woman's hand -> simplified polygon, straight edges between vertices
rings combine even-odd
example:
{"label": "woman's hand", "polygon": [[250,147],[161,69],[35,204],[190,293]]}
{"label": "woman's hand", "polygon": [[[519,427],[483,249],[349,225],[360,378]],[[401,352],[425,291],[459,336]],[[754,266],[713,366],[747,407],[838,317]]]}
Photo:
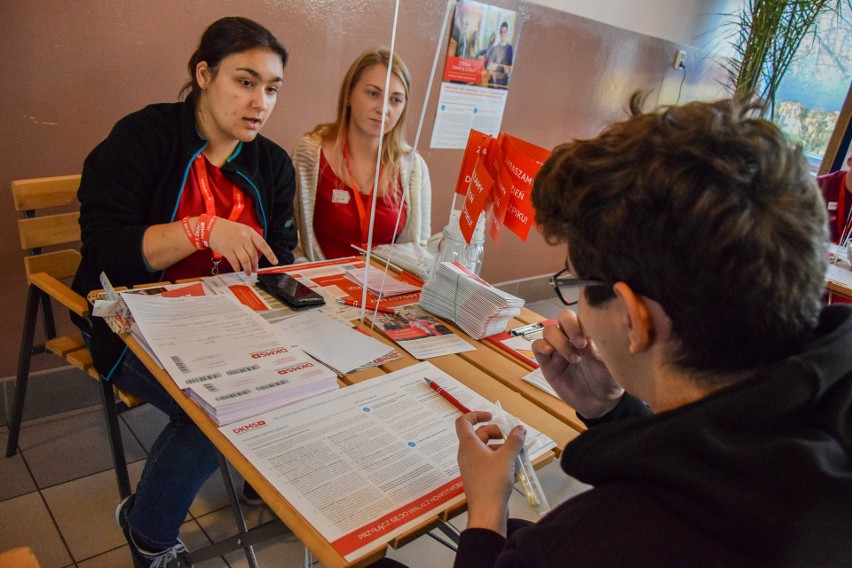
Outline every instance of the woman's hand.
{"label": "woman's hand", "polygon": [[522,447],[525,433],[522,426],[516,426],[502,445],[488,445],[488,440],[503,438],[496,424],[485,425],[475,429],[474,425],[491,420],[491,414],[484,411],[473,411],[456,419],[456,430],[459,442],[458,461],[468,505],[468,528],[487,528],[506,537],[508,513],[508,501],[514,481],[515,460]]}
{"label": "woman's hand", "polygon": [[259,263],[259,253],[266,257],[273,266],[278,262],[273,250],[254,229],[246,225],[220,217],[216,221],[209,235],[209,244],[211,249],[220,254],[228,261],[235,272],[242,271],[248,276],[257,271]]}
{"label": "woman's hand", "polygon": [[606,366],[600,358],[593,342],[585,336],[580,322],[576,314],[567,308],[558,315],[558,326],[546,326],[542,338],[533,343],[532,348],[544,376],[548,382],[562,399],[585,418],[597,418],[604,415],[615,407],[625,391],[611,375]]}
{"label": "woman's hand", "polygon": [[[208,236],[210,248],[228,260],[234,271],[244,271],[246,275],[250,275],[258,270],[259,253],[264,255],[272,265],[278,264],[278,260],[271,248],[259,234],[249,226],[222,218],[218,218]],[[148,265],[155,270],[164,270],[196,252],[194,244],[188,239],[182,221],[149,226],[143,237],[143,254]],[[189,219],[190,230],[194,232],[199,217]]]}

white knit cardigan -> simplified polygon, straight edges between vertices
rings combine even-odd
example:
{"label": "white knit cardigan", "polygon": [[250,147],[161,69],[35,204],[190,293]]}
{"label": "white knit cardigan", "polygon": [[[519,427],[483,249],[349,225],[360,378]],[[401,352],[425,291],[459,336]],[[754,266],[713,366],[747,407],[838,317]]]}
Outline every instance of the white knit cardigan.
{"label": "white knit cardigan", "polygon": [[[296,251],[296,262],[324,260],[326,258],[317,241],[313,225],[321,146],[321,139],[317,136],[306,135],[297,145],[293,157],[296,174],[297,196],[295,207],[299,238],[299,247]],[[422,157],[416,152],[403,157],[400,169],[404,191],[403,198],[407,207],[406,221],[398,239],[398,243],[414,242],[424,246],[431,235],[431,185],[428,169]],[[414,160],[412,169],[410,163],[410,159]]]}

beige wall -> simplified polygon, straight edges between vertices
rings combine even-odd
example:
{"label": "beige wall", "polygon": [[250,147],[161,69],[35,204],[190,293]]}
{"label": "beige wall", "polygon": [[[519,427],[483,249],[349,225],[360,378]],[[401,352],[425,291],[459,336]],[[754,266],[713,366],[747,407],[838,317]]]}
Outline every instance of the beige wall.
{"label": "beige wall", "polygon": [[[277,108],[263,134],[291,150],[302,133],[318,122],[332,118],[338,82],[354,56],[367,47],[389,44],[393,7],[392,0],[219,0],[124,0],[120,1],[9,0],[0,9],[0,45],[2,76],[0,87],[0,245],[0,302],[6,315],[0,342],[0,378],[14,373],[26,289],[9,186],[11,179],[77,173],[90,149],[105,137],[117,119],[149,103],[174,100],[186,77],[185,64],[205,26],[222,15],[242,15],[258,20],[277,34],[292,54]],[[502,130],[548,148],[571,138],[594,135],[605,123],[621,117],[629,94],[636,89],[651,90],[653,100],[675,102],[682,75],[670,66],[676,44],[548,8],[509,0],[494,0],[490,3],[525,11],[525,18]],[[411,69],[415,80],[408,132],[409,141],[414,137],[445,5],[444,0],[403,0],[396,47]],[[534,230],[525,244],[509,233],[498,243],[487,241],[483,276],[494,283],[554,272],[563,262],[563,251],[548,247]],[[438,90],[437,85],[428,104],[420,151],[429,165],[433,183],[433,231],[439,231],[446,220],[461,156],[460,150],[432,150],[428,147]],[[680,101],[717,96],[719,70],[695,48],[685,46],[690,62]]]}

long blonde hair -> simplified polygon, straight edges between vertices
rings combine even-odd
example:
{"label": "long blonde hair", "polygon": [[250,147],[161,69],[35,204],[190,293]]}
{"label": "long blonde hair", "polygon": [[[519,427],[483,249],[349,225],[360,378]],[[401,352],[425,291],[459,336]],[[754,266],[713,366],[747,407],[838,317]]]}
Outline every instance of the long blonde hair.
{"label": "long blonde hair", "polygon": [[[406,103],[395,126],[385,135],[382,144],[381,173],[377,190],[379,196],[396,200],[400,197],[397,187],[402,157],[412,151],[403,138],[403,128],[410,97],[410,72],[400,57],[394,53],[392,63],[388,49],[373,49],[364,52],[353,62],[346,74],[340,87],[337,109],[337,116],[334,122],[317,125],[309,134],[320,138],[323,143],[332,143],[338,156],[342,155],[342,150],[348,138],[351,109],[349,101],[352,90],[367,69],[378,63],[389,68],[402,81],[405,93]],[[346,182],[353,183],[347,171],[339,172]]]}

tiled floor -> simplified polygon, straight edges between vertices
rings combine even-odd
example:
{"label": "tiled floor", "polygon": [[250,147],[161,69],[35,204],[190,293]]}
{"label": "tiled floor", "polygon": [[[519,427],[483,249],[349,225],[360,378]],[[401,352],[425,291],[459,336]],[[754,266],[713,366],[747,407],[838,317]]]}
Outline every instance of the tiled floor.
{"label": "tiled floor", "polygon": [[[26,545],[33,549],[43,568],[119,568],[132,566],[124,538],[113,517],[118,495],[100,407],[96,405],[25,422],[21,436],[19,453],[12,458],[0,457],[0,550]],[[222,477],[217,472],[205,485],[193,504],[181,534],[190,550],[234,534],[234,522],[227,505]],[[133,485],[138,479],[148,452],[166,417],[148,404],[125,413],[121,418],[124,439]],[[450,550],[427,535],[388,554],[414,568],[428,568],[452,565],[453,556]],[[304,566],[304,548],[291,534],[256,547],[259,565],[276,567]],[[554,461],[539,472],[542,484],[552,505],[585,489],[577,481],[565,476]],[[247,567],[245,556],[239,552],[202,563],[202,567]],[[510,503],[513,516],[529,518],[535,516],[520,495],[515,492]],[[246,514],[250,527],[272,518],[266,506],[246,508]],[[554,317],[561,306],[556,300],[545,300],[528,306],[546,317]],[[0,447],[5,448],[7,431],[4,426],[0,431]],[[465,518],[463,514],[453,523],[463,529]]]}
{"label": "tiled floor", "polygon": [[[124,539],[113,518],[113,511],[118,499],[114,476],[106,450],[107,444],[99,406],[25,424],[21,440],[21,451],[14,457],[0,459],[0,550],[26,545],[33,549],[43,568],[79,567],[84,568],[116,568],[132,566]],[[216,473],[205,485],[192,507],[181,534],[190,550],[234,534],[233,518],[225,503],[224,484]],[[122,418],[126,426],[125,439],[132,462],[131,475],[134,484],[141,472],[144,456],[156,432],[164,421],[163,415],[148,405],[127,412]],[[450,566],[453,560],[452,552],[428,536],[424,536],[398,550],[391,550],[389,555],[415,568]],[[256,547],[260,566],[295,567],[304,566],[304,547],[289,534]],[[564,475],[555,462],[540,470],[540,479],[552,505],[582,490],[582,485]],[[248,566],[242,552],[202,563],[203,567]],[[268,509],[262,506],[245,508],[248,522],[252,526],[273,518]],[[520,495],[513,494],[511,505],[513,516],[534,518]],[[463,529],[465,520],[463,514],[453,524]],[[0,443],[5,444],[5,430],[0,435]]]}

